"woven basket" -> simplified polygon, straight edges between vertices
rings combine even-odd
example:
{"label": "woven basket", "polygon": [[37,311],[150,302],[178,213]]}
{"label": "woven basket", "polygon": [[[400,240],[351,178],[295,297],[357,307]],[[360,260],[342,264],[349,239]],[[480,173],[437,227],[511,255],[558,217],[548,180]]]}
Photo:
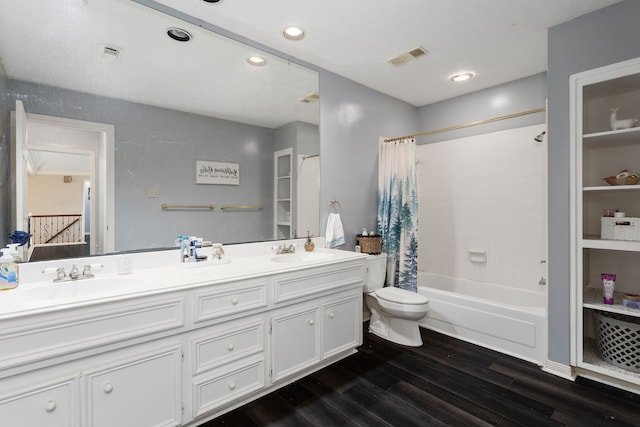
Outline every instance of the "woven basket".
{"label": "woven basket", "polygon": [[608,184],[613,186],[620,185],[636,185],[640,180],[640,179],[637,175],[633,174],[628,176],[624,178],[617,178],[616,176],[612,176],[604,178],[603,178]]}
{"label": "woven basket", "polygon": [[361,253],[374,254],[380,254],[382,250],[381,243],[381,236],[377,235],[372,236],[368,235],[356,235],[356,244],[360,246]]}
{"label": "woven basket", "polygon": [[640,321],[638,318],[611,313],[594,312],[594,319],[596,334],[596,344],[601,357],[607,362],[626,370],[633,372],[640,373]]}

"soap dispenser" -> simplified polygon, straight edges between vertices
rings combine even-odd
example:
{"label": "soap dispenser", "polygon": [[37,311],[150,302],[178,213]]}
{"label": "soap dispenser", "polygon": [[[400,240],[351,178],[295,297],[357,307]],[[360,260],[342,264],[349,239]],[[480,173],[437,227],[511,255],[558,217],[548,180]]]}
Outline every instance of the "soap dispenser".
{"label": "soap dispenser", "polygon": [[14,258],[11,254],[11,248],[1,248],[2,255],[0,258],[0,290],[7,290],[16,288],[18,285],[18,265],[15,263]]}
{"label": "soap dispenser", "polygon": [[308,230],[307,240],[304,246],[306,251],[310,252],[314,250],[315,246],[315,245],[311,239],[311,237],[309,232]]}

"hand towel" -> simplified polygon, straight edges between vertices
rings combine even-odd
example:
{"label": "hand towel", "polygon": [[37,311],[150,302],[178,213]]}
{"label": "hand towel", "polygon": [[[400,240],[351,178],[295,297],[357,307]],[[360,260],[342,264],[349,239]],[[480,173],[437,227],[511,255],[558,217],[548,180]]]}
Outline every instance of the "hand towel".
{"label": "hand towel", "polygon": [[344,233],[340,215],[339,213],[329,213],[326,230],[325,237],[325,248],[331,248],[339,246],[345,243]]}

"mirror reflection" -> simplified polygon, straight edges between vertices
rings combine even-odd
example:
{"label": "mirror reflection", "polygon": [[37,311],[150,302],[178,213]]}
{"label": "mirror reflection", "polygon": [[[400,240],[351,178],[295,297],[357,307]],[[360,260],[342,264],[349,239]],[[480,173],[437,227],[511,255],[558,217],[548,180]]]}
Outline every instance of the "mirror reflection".
{"label": "mirror reflection", "polygon": [[[32,260],[173,246],[177,234],[196,235],[215,242],[234,243],[306,236],[307,231],[318,236],[319,134],[318,73],[129,0],[48,1],[26,0],[0,4],[0,58],[13,117],[13,137],[19,157],[14,171],[13,228],[32,231]],[[180,42],[166,33],[169,28],[178,28],[191,39]],[[262,66],[251,65],[246,59],[259,56],[266,60]],[[229,181],[229,173],[238,174]],[[75,160],[83,159],[81,168]]]}

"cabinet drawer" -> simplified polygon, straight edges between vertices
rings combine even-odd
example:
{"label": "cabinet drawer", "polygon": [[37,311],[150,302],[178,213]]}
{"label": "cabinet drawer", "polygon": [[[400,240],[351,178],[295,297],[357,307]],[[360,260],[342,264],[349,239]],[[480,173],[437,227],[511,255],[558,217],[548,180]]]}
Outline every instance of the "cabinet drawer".
{"label": "cabinet drawer", "polygon": [[260,352],[264,351],[264,319],[260,319],[250,323],[244,322],[241,324],[236,323],[229,326],[222,327],[222,325],[209,328],[206,334],[201,335],[193,340],[191,344],[191,349],[193,357],[193,374],[195,375],[223,364]]}
{"label": "cabinet drawer", "polygon": [[56,382],[20,389],[6,380],[1,383],[2,390],[13,390],[11,395],[0,395],[0,424],[8,426],[37,427],[72,427],[79,426],[78,418],[79,414],[79,409],[76,405],[78,401],[77,379],[74,377]]}
{"label": "cabinet drawer", "polygon": [[214,286],[204,291],[194,293],[195,300],[194,321],[195,323],[218,318],[267,306],[267,279],[260,279],[262,280],[251,281],[219,286]]}
{"label": "cabinet drawer", "polygon": [[[88,399],[87,420],[84,425],[88,427],[132,427],[177,426],[181,424],[181,350],[179,345],[142,354],[119,353],[131,355],[116,364],[93,371],[88,371],[86,375]],[[101,358],[100,363],[115,356]]]}
{"label": "cabinet drawer", "polygon": [[0,341],[3,345],[3,350],[0,354],[0,366],[8,367],[38,360],[43,360],[60,355],[141,336],[146,336],[153,333],[178,328],[184,325],[183,297],[149,298],[142,300],[133,299],[124,303],[111,303],[54,313],[41,314],[28,319],[18,318],[7,321],[0,332]]}
{"label": "cabinet drawer", "polygon": [[346,286],[352,285],[363,284],[363,280],[364,268],[362,264],[321,267],[316,269],[282,275],[275,278],[274,302],[277,303],[283,302],[328,290],[337,289],[342,289]]}
{"label": "cabinet drawer", "polygon": [[194,380],[193,385],[193,418],[213,410],[253,392],[260,390],[265,387],[265,370],[263,358],[255,358],[257,359],[240,364],[229,365],[225,367],[206,375],[202,375]]}

